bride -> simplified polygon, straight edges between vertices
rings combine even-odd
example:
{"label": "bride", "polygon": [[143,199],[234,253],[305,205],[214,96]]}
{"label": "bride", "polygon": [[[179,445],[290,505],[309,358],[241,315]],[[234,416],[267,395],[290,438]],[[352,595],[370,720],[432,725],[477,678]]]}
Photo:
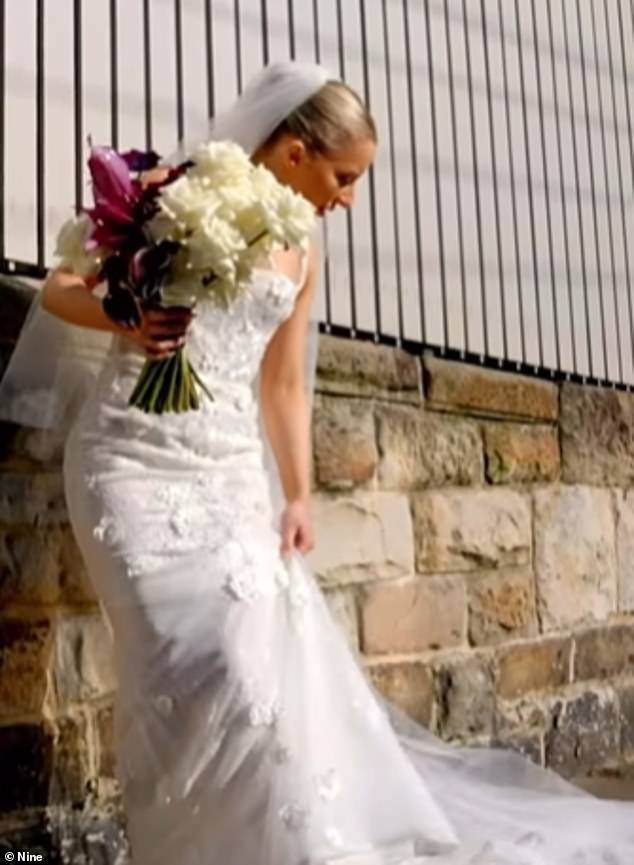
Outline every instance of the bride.
{"label": "bride", "polygon": [[[309,511],[310,405],[305,369],[318,264],[316,254],[290,250],[260,263],[246,291],[225,310],[200,301],[194,313],[181,310],[144,313],[140,327],[126,332],[108,318],[90,280],[58,269],[50,273],[41,293],[41,321],[70,331],[106,338],[96,374],[85,391],[66,436],[64,460],[65,493],[73,529],[112,633],[118,681],[115,709],[116,764],[126,815],[132,865],[587,865],[631,865],[634,861],[634,804],[599,800],[517,754],[491,748],[457,748],[443,742],[395,707],[373,687],[334,621],[303,556],[314,545]],[[284,63],[263,69],[228,113],[214,120],[209,136],[235,139],[279,178],[311,201],[320,213],[353,204],[355,184],[375,158],[376,126],[356,94],[318,66]],[[155,416],[126,405],[144,358],[169,356],[186,338],[191,361],[215,395],[196,411]],[[28,397],[24,336],[3,383],[3,416],[33,422],[37,413]],[[60,375],[51,380],[42,362],[41,375],[68,405],[70,384]],[[279,514],[272,479],[279,483]]]}

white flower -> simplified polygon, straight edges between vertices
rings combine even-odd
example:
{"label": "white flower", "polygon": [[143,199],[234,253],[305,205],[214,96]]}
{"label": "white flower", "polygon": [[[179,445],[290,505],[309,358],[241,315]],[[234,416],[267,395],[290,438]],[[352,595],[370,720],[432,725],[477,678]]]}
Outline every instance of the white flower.
{"label": "white flower", "polygon": [[235,277],[237,257],[248,247],[245,239],[238,229],[229,223],[213,215],[209,218],[205,219],[187,240],[188,257],[193,269],[204,271],[211,271],[220,278],[231,279]]}
{"label": "white flower", "polygon": [[253,167],[248,155],[239,145],[229,141],[212,141],[199,147],[192,156],[195,165],[189,169],[188,174],[202,180],[206,180],[215,187],[222,185],[234,186],[249,175]]}
{"label": "white flower", "polygon": [[57,235],[55,253],[61,260],[59,264],[82,276],[94,275],[99,271],[104,254],[104,250],[98,249],[88,252],[85,247],[89,235],[93,227],[93,222],[86,214],[68,219],[62,226]]}
{"label": "white flower", "polygon": [[[168,217],[173,222],[173,235],[178,238],[189,230],[194,229],[199,225],[201,220],[208,219],[216,213],[222,203],[220,198],[214,189],[206,188],[197,178],[184,175],[163,189],[159,197],[158,202],[161,214]],[[164,219],[154,218],[150,224],[150,230],[163,228],[166,224]]]}

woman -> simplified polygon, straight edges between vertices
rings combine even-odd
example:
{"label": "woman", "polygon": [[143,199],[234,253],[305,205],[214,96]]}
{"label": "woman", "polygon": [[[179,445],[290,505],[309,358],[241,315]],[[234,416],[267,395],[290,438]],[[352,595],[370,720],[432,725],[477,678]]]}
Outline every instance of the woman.
{"label": "woman", "polygon": [[[373,688],[339,631],[301,555],[314,545],[309,513],[309,411],[302,371],[317,262],[291,249],[259,267],[246,292],[227,310],[200,303],[194,316],[184,310],[145,314],[137,331],[120,331],[79,276],[55,270],[43,286],[42,305],[53,315],[79,326],[115,333],[106,362],[67,439],[64,466],[67,503],[75,534],[112,630],[119,683],[115,713],[117,771],[123,793],[133,865],[555,865],[634,862],[634,804],[599,801],[517,755],[499,750],[449,747],[401,713]],[[213,134],[236,138],[281,180],[306,196],[320,212],[353,205],[354,185],[375,158],[376,126],[356,94],[318,68],[279,63],[262,71]],[[144,358],[168,356],[187,337],[189,356],[216,397],[198,411],[153,417],[126,405]],[[253,383],[257,378],[263,424],[276,460],[284,502],[278,525],[266,472]]]}

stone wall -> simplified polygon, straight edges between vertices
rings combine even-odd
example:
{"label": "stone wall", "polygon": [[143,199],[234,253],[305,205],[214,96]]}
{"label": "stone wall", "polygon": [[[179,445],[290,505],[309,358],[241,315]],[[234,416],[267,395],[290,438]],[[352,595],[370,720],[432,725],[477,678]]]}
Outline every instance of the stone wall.
{"label": "stone wall", "polygon": [[314,513],[319,545],[308,557],[353,648],[381,690],[446,741],[491,744],[516,749],[567,777],[625,772],[634,761],[634,394],[567,383],[563,385],[425,356],[421,359],[393,349],[322,337],[314,429]]}
{"label": "stone wall", "polygon": [[[495,744],[516,749],[568,776],[594,772],[617,773],[634,764],[634,505],[634,396],[595,388],[554,384],[412,355],[382,347],[322,337],[314,418],[313,511],[318,546],[308,556],[336,618],[378,687],[417,719],[448,741]],[[112,752],[112,701],[115,687],[109,638],[68,524],[61,480],[61,447],[44,445],[37,432],[3,424],[0,433],[0,847],[47,853],[47,862],[113,862],[125,841]],[[3,287],[0,352],[6,358],[27,307],[30,293],[21,286]]]}

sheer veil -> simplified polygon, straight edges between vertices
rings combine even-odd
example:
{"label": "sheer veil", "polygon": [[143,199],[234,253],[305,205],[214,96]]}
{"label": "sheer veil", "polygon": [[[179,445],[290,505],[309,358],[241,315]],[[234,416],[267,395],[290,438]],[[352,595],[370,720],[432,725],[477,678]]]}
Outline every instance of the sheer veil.
{"label": "sheer veil", "polygon": [[[57,440],[66,436],[111,351],[113,334],[72,325],[47,312],[41,305],[41,292],[37,291],[0,384],[0,419],[40,429]],[[168,164],[183,160],[199,144],[209,140],[233,140],[251,154],[261,145],[285,118],[321,88],[331,76],[323,66],[288,61],[272,64],[263,68],[250,82],[239,98],[224,112],[211,119],[201,128],[191,133],[167,158]],[[313,302],[306,337],[304,356],[304,386],[311,417],[318,343],[318,321]],[[276,464],[264,427],[261,423],[265,462],[275,513],[283,506],[283,494]],[[258,396],[259,377],[255,384]]]}

